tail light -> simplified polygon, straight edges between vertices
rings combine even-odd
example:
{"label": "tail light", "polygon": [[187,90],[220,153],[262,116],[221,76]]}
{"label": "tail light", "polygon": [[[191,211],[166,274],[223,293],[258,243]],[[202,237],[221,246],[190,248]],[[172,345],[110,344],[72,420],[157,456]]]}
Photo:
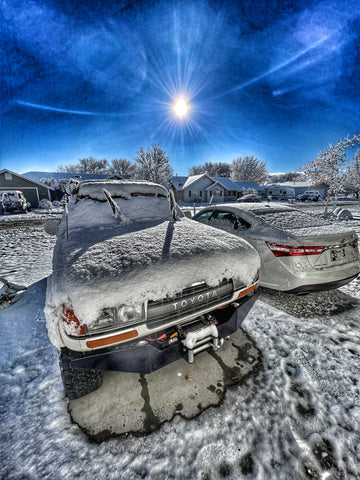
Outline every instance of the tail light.
{"label": "tail light", "polygon": [[74,335],[78,336],[87,334],[86,333],[86,329],[85,325],[81,324],[77,317],[75,315],[73,310],[69,308],[64,305],[63,308],[63,320],[65,332],[69,335]]}
{"label": "tail light", "polygon": [[358,238],[356,238],[352,243],[353,247],[356,249],[358,246]]}
{"label": "tail light", "polygon": [[270,242],[265,242],[275,256],[277,257],[294,256],[298,256],[317,255],[321,254],[325,247],[323,246],[300,246],[296,247],[292,246],[278,244]]}

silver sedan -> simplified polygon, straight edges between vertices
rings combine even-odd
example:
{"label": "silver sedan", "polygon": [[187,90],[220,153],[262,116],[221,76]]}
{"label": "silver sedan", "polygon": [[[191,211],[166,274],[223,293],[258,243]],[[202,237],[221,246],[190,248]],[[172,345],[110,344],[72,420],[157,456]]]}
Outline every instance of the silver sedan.
{"label": "silver sedan", "polygon": [[306,213],[290,207],[266,205],[261,203],[253,204],[224,204],[204,208],[192,218],[195,220],[232,233],[245,239],[257,250],[261,257],[260,286],[289,293],[300,294],[333,289],[342,286],[356,278],[360,271],[358,244],[358,237],[354,231],[338,223],[333,223],[318,215]]}

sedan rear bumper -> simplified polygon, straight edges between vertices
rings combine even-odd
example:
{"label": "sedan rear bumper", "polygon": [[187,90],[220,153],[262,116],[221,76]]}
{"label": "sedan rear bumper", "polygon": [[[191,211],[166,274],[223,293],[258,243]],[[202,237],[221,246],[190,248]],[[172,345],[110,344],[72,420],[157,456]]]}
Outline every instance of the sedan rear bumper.
{"label": "sedan rear bumper", "polygon": [[[151,343],[139,347],[135,342],[126,344],[126,349],[114,349],[85,353],[79,358],[73,358],[71,362],[71,367],[75,369],[82,369],[105,370],[142,373],[147,374],[159,369],[181,358],[187,358],[187,351],[182,342],[175,343],[163,348]],[[225,315],[229,318],[224,322],[217,325],[219,338],[225,338],[238,330],[258,297],[258,290],[253,296],[242,298],[242,304],[238,307],[229,306],[226,310],[218,310],[216,315]]]}
{"label": "sedan rear bumper", "polygon": [[338,288],[349,283],[359,275],[357,274],[350,277],[343,279],[335,281],[318,284],[308,285],[303,285],[290,290],[284,291],[284,293],[295,294],[302,294],[319,292]]}

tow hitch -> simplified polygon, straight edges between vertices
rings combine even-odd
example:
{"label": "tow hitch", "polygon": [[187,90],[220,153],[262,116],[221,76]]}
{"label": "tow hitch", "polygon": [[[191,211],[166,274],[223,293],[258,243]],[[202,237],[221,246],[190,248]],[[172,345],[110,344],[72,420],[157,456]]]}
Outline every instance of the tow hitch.
{"label": "tow hitch", "polygon": [[213,348],[215,351],[219,349],[225,340],[218,338],[218,330],[216,325],[212,324],[199,329],[188,332],[182,342],[186,350],[187,354],[187,359],[190,364],[194,362],[194,355],[195,355],[209,348]]}

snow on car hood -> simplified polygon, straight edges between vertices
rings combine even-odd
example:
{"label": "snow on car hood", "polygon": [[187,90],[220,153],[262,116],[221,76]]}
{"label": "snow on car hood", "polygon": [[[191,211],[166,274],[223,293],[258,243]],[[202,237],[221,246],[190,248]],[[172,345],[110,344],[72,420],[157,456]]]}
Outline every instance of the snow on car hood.
{"label": "snow on car hood", "polygon": [[218,231],[185,218],[176,222],[169,220],[158,222],[133,223],[124,226],[113,221],[112,225],[84,228],[73,228],[67,240],[63,230],[54,249],[53,266],[53,273],[48,283],[46,312],[50,339],[54,340],[54,325],[49,325],[54,320],[54,308],[59,316],[63,304],[73,308],[76,315],[83,324],[92,325],[104,308],[148,300],[156,300],[173,295],[195,282],[204,281],[210,286],[215,286],[225,278],[238,278],[246,285],[251,284],[260,265],[259,255],[247,242],[224,232]]}

